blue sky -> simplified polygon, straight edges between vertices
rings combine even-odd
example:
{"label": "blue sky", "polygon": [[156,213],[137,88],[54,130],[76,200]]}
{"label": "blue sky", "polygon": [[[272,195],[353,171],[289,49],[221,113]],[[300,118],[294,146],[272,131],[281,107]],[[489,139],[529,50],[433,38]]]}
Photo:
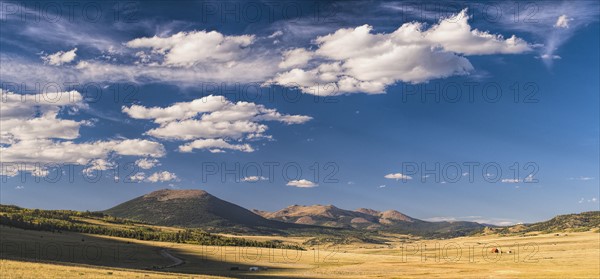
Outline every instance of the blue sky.
{"label": "blue sky", "polygon": [[1,203],[28,207],[100,210],[154,190],[165,188],[201,189],[247,208],[274,210],[293,204],[333,204],[342,208],[396,209],[411,216],[429,220],[467,220],[499,224],[540,221],[558,214],[599,210],[599,78],[599,4],[594,1],[541,1],[530,4],[469,2],[411,4],[402,2],[233,2],[185,2],[185,7],[161,1],[135,2],[113,6],[100,2],[54,2],[2,2],[0,48],[2,93],[1,128],[2,167]]}

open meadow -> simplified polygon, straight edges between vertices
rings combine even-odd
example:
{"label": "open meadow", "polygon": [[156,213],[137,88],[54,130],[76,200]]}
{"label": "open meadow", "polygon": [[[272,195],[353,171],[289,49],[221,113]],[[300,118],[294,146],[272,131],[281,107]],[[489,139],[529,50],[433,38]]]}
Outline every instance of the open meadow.
{"label": "open meadow", "polygon": [[[600,273],[600,234],[596,231],[543,234],[529,233],[525,235],[511,236],[488,235],[440,240],[421,240],[400,235],[386,235],[386,245],[357,243],[345,245],[308,246],[306,251],[249,247],[213,246],[139,240],[68,232],[56,233],[17,229],[3,226],[1,239],[2,255],[1,267],[4,278],[52,278],[77,276],[85,278],[210,278],[275,278],[509,278],[597,278]],[[291,241],[299,242],[303,239],[298,237]],[[258,271],[249,271],[253,267],[258,267]]]}

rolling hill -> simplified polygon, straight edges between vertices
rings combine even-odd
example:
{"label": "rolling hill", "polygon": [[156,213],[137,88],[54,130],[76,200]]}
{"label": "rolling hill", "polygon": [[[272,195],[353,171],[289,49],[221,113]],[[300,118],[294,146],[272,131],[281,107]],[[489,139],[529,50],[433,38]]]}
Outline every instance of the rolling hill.
{"label": "rolling hill", "polygon": [[511,234],[533,232],[542,232],[546,233],[561,232],[570,232],[585,231],[593,229],[600,229],[600,211],[590,211],[576,214],[565,214],[556,216],[549,220],[540,222],[525,224],[520,224],[508,227],[496,228],[489,229],[488,231],[494,233],[507,234]]}
{"label": "rolling hill", "polygon": [[559,215],[547,221],[540,222],[527,225],[528,229],[534,231],[566,231],[575,229],[588,228],[596,228],[600,227],[600,211],[592,211],[576,214],[571,214]]}

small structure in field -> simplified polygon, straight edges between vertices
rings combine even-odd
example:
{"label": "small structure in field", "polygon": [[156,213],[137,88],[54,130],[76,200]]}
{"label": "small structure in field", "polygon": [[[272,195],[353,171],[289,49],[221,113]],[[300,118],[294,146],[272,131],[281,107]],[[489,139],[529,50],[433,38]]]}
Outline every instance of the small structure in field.
{"label": "small structure in field", "polygon": [[492,248],[490,252],[493,253],[501,253],[501,252],[500,248],[494,247],[496,248]]}
{"label": "small structure in field", "polygon": [[251,267],[250,266],[249,271],[259,271],[259,267]]}

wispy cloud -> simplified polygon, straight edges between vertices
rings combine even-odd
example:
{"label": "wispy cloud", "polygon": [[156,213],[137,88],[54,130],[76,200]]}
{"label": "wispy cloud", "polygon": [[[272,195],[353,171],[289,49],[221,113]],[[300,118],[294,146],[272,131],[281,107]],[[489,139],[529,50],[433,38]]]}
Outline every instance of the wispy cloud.
{"label": "wispy cloud", "polygon": [[590,203],[594,203],[598,202],[598,199],[595,197],[594,197],[590,199],[581,198],[578,202],[580,204],[584,203],[585,202]]}
{"label": "wispy cloud", "polygon": [[518,179],[502,179],[501,182],[504,183],[517,183],[522,182]]}
{"label": "wispy cloud", "polygon": [[594,180],[596,178],[592,177],[584,176],[581,176],[577,177],[573,177],[569,178],[569,180],[573,180],[584,181]]}
{"label": "wispy cloud", "polygon": [[245,182],[251,182],[264,181],[269,179],[267,177],[259,176],[248,176],[241,179],[241,180]]}
{"label": "wispy cloud", "polygon": [[[591,23],[598,21],[599,11],[599,3],[596,1],[565,1],[561,2],[551,1],[538,1],[532,7],[533,11],[527,16],[523,14],[518,20],[510,16],[503,16],[499,22],[499,26],[512,30],[517,30],[522,32],[526,32],[542,41],[538,48],[539,56],[547,66],[553,65],[553,60],[560,59],[560,56],[555,54],[563,44],[569,40],[577,31]],[[514,7],[514,3],[506,3],[504,10]]]}
{"label": "wispy cloud", "polygon": [[468,216],[456,217],[447,216],[443,217],[434,217],[423,219],[431,222],[444,222],[442,221],[451,222],[463,221],[476,222],[482,224],[488,224],[500,226],[508,226],[517,224],[522,223],[522,221],[513,219],[499,218],[488,218],[481,216]]}
{"label": "wispy cloud", "polygon": [[562,15],[560,16],[559,16],[555,24],[554,25],[555,28],[569,28],[569,22],[570,22],[574,19],[572,18],[567,17],[567,15]]}

